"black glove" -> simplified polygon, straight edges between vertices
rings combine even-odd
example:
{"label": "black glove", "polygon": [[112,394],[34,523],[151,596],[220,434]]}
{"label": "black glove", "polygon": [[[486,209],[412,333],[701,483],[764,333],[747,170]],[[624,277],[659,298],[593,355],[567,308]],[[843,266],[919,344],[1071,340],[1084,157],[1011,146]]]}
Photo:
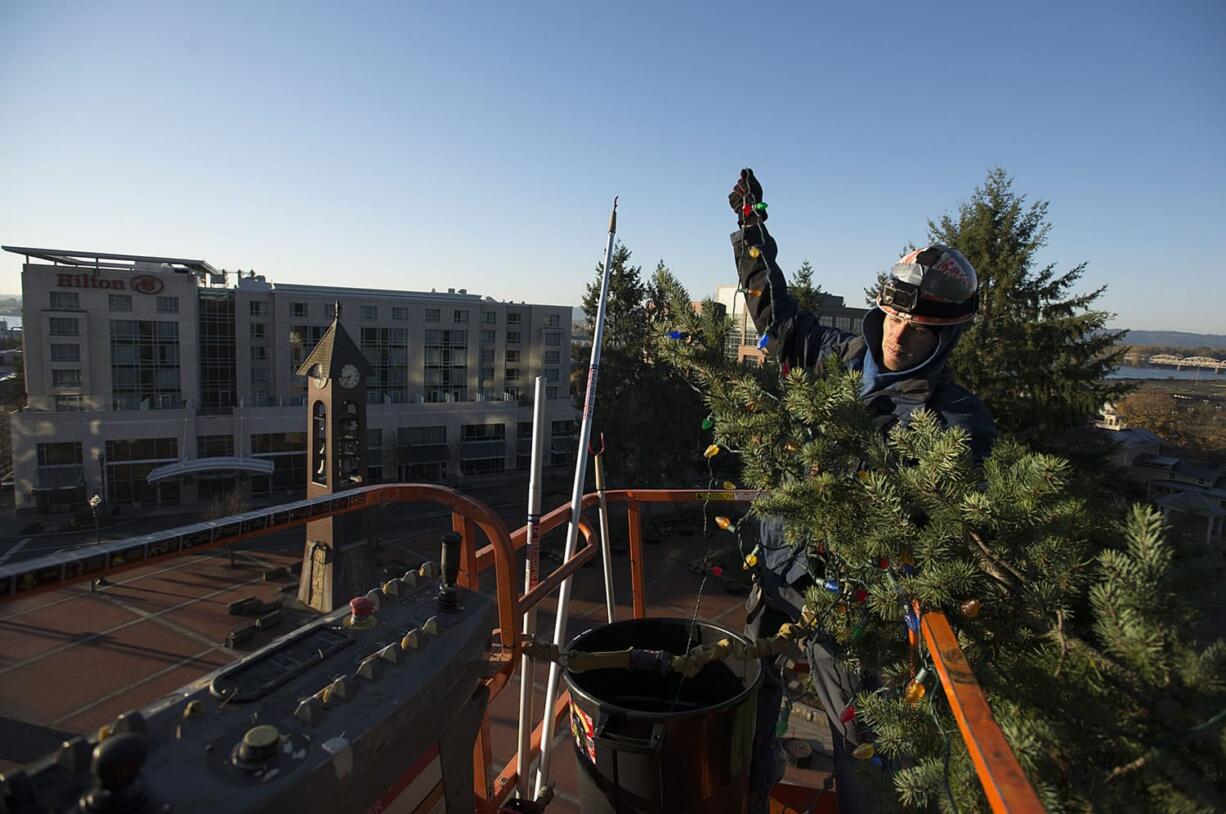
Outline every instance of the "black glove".
{"label": "black glove", "polygon": [[766,221],[768,216],[765,205],[762,201],[762,187],[754,175],[752,169],[746,168],[741,170],[740,178],[729,194],[729,204],[737,215],[739,225],[743,227],[762,223]]}

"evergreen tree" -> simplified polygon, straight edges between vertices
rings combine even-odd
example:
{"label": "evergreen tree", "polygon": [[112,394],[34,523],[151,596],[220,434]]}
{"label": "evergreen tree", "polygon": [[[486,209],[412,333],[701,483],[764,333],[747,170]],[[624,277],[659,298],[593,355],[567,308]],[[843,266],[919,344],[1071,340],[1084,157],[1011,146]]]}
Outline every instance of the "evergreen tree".
{"label": "evergreen tree", "polygon": [[752,515],[782,517],[788,543],[807,548],[817,587],[806,598],[806,615],[832,640],[836,655],[866,680],[854,712],[882,760],[860,768],[882,796],[877,810],[918,807],[963,812],[987,810],[987,802],[944,695],[933,677],[920,698],[914,698],[912,658],[927,663],[925,650],[908,650],[905,619],[915,609],[946,612],[1007,739],[1044,804],[1052,811],[1221,812],[1226,804],[1226,641],[1200,642],[1198,625],[1222,570],[1220,556],[1167,531],[1156,509],[1094,502],[1070,487],[1071,469],[1064,459],[1030,451],[1015,440],[1002,440],[984,463],[974,464],[962,429],[944,429],[933,414],[921,412],[908,426],[880,435],[859,397],[860,373],[843,371],[832,357],[822,377],[797,369],[780,378],[777,366],[758,372],[727,361],[718,342],[729,321],[715,311],[693,312],[682,289],[667,310],[674,322],[655,331],[660,354],[702,391],[715,423],[706,440],[719,446],[715,459],[738,459],[743,485],[764,491],[745,516],[731,518],[737,538]]}
{"label": "evergreen tree", "polygon": [[813,281],[814,269],[806,258],[788,283],[788,291],[797,302],[801,310],[813,313],[820,313],[825,299],[825,295],[819,286],[814,285]]}
{"label": "evergreen tree", "polygon": [[[698,428],[702,415],[702,399],[668,366],[659,365],[652,336],[653,325],[672,318],[672,308],[676,293],[683,290],[661,259],[649,283],[643,283],[641,266],[631,265],[631,251],[621,243],[615,247],[609,290],[597,397],[593,422],[593,439],[604,433],[609,454],[606,460],[610,486],[631,485],[642,487],[671,486],[690,479],[695,468],[692,454],[700,441]],[[590,325],[595,325],[604,263],[597,264],[595,279],[587,287],[582,306]],[[582,408],[590,348],[575,360],[575,398]]]}
{"label": "evergreen tree", "polygon": [[1074,290],[1086,268],[1085,262],[1060,274],[1052,264],[1037,267],[1037,255],[1047,241],[1051,226],[1047,219],[1048,201],[1027,204],[1026,197],[1012,190],[1012,179],[999,167],[990,171],[985,181],[955,212],[929,222],[929,240],[958,248],[974,266],[979,276],[980,306],[978,316],[953,354],[952,364],[960,382],[985,401],[1002,430],[1041,444],[1069,428],[1081,426],[1104,405],[1132,389],[1126,382],[1106,380],[1107,374],[1120,363],[1122,334],[1109,332],[1105,327],[1112,314],[1094,308],[1105,288],[1079,293]]}

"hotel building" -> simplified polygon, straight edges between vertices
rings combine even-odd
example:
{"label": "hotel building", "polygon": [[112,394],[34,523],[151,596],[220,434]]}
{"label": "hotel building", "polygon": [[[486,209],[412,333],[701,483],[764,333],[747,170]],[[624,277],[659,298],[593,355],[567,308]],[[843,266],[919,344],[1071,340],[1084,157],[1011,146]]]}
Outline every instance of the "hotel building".
{"label": "hotel building", "polygon": [[545,377],[553,466],[567,463],[576,413],[568,392],[572,308],[500,301],[459,290],[416,292],[272,283],[253,272],[223,272],[200,260],[12,247],[2,248],[25,257],[22,285],[27,406],[11,418],[16,509],[80,507],[95,493],[114,506],[191,503],[236,490],[254,497],[282,498],[303,491],[306,479],[306,378],[295,373],[341,307],[341,322],[376,371],[368,380],[370,482],[416,481],[458,483],[462,478],[528,468],[534,378]]}

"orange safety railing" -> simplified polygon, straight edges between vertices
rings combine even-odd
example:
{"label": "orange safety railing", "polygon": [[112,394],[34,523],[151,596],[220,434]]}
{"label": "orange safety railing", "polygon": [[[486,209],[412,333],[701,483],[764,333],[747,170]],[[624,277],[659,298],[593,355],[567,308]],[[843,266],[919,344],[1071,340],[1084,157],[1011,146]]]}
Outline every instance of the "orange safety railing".
{"label": "orange safety railing", "polygon": [[[510,533],[499,516],[483,503],[446,487],[421,484],[392,484],[363,487],[338,494],[304,500],[160,533],[90,547],[90,551],[48,555],[31,561],[0,566],[0,602],[27,597],[101,575],[147,566],[154,561],[232,544],[321,518],[393,503],[428,502],[451,508],[453,529],[463,536],[460,583],[477,590],[481,572],[493,568],[501,647],[491,657],[491,672],[485,683],[493,700],[505,687],[519,665],[521,650],[519,627],[524,613],[546,597],[599,552],[590,527],[581,518],[578,525],[587,543],[524,595],[516,592],[515,551],[526,546],[527,526]],[[1044,811],[1001,731],[943,613],[924,613],[920,628],[992,810],[998,814],[1029,814]],[[625,489],[605,492],[608,504],[625,503],[627,511],[633,618],[646,616],[641,503],[748,502],[758,495],[756,491],[654,490]],[[478,812],[493,814],[510,797],[518,781],[514,757],[490,780],[492,762],[487,712],[474,745],[474,781]],[[540,518],[541,536],[570,520],[570,505],[563,505]],[[569,695],[563,691],[555,708],[555,732],[569,711]],[[536,726],[526,766],[539,754],[542,726]],[[593,492],[583,497],[582,510],[597,504],[598,496]],[[475,542],[483,535],[487,544],[478,549]]]}
{"label": "orange safety railing", "polygon": [[[999,814],[1036,814],[1045,811],[1001,731],[943,613],[931,612],[923,614],[920,627],[960,730],[993,811]],[[656,490],[606,490],[608,504],[626,503],[628,528],[633,618],[646,616],[645,579],[640,504],[709,501],[752,501],[757,491]],[[510,797],[519,780],[514,756],[489,783],[489,764],[488,712],[474,751],[474,772],[479,811],[494,813]],[[518,596],[514,604],[519,615],[531,609],[598,553],[590,527],[581,520],[578,525],[587,543],[527,594]],[[490,567],[501,567],[498,548],[491,544],[469,555],[469,587],[476,587],[476,574]],[[539,522],[541,536],[570,520],[570,505],[564,505],[544,515]],[[490,681],[491,699],[501,690],[519,663],[517,646],[513,644],[505,672]],[[563,691],[555,708],[555,731],[565,731],[560,725],[569,712],[569,694]],[[534,730],[526,766],[539,756],[542,724]],[[509,544],[514,552],[526,544],[527,526],[512,533]],[[583,497],[583,510],[599,502],[595,492]],[[455,514],[452,527],[464,534],[466,520]]]}

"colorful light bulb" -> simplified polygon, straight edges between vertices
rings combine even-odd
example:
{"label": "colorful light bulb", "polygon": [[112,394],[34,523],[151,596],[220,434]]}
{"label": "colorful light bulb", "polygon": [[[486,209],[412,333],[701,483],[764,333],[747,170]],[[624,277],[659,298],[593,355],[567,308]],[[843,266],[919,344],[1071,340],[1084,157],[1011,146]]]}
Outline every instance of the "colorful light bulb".
{"label": "colorful light bulb", "polygon": [[710,444],[704,452],[704,458],[710,459],[716,456],[720,451],[719,445],[715,444]]}
{"label": "colorful light bulb", "polygon": [[762,289],[758,288],[750,289],[749,288],[748,293],[755,297],[761,297],[762,293]]}
{"label": "colorful light bulb", "polygon": [[756,554],[751,552],[751,553],[747,555],[744,562],[746,568],[750,568],[755,567],[758,563],[758,558]]}
{"label": "colorful light bulb", "polygon": [[713,428],[714,422],[712,418],[709,416],[704,418],[701,425],[703,430],[709,430]]}
{"label": "colorful light bulb", "polygon": [[856,590],[853,596],[854,601],[858,604],[863,604],[867,600],[868,592],[862,588]]}
{"label": "colorful light bulb", "polygon": [[864,743],[859,745],[852,751],[852,756],[860,760],[869,760],[876,754],[875,747],[870,743]]}
{"label": "colorful light bulb", "polygon": [[679,340],[684,338],[685,334],[679,330],[668,331],[668,337],[673,340]]}
{"label": "colorful light bulb", "polygon": [[723,516],[719,516],[715,517],[716,524],[721,530],[728,531],[734,530],[734,523],[730,518]]}
{"label": "colorful light bulb", "polygon": [[755,246],[751,246],[748,250],[748,253],[751,258],[757,258],[760,256],[761,252],[759,248]]}
{"label": "colorful light bulb", "polygon": [[840,714],[840,721],[843,723],[851,722],[856,716],[856,709],[854,705],[848,705]]}
{"label": "colorful light bulb", "polygon": [[909,609],[904,613],[904,620],[909,630],[914,632],[918,632],[920,625],[920,618],[913,610]]}
{"label": "colorful light bulb", "polygon": [[731,481],[724,481],[722,484],[723,489],[731,491],[736,490],[736,485]]}
{"label": "colorful light bulb", "polygon": [[879,755],[874,755],[871,761],[872,765],[882,770],[886,770],[886,763],[884,759]]}
{"label": "colorful light bulb", "polygon": [[850,638],[851,642],[855,643],[859,641],[864,637],[866,630],[866,623],[862,622],[853,629]]}
{"label": "colorful light bulb", "polygon": [[926,688],[924,683],[927,679],[928,675],[926,668],[921,668],[910,682],[906,686],[904,692],[904,699],[909,705],[914,705],[926,695]]}
{"label": "colorful light bulb", "polygon": [[972,598],[965,601],[960,605],[960,609],[963,616],[968,619],[974,619],[979,615],[982,605],[980,600],[976,598]]}
{"label": "colorful light bulb", "polygon": [[713,576],[719,577],[723,575],[723,570],[721,566],[716,565],[712,567],[711,572]]}
{"label": "colorful light bulb", "polygon": [[753,208],[758,211],[764,211],[768,208],[768,204],[765,202],[758,202],[753,205]]}
{"label": "colorful light bulb", "polygon": [[890,565],[890,559],[883,557],[878,560],[878,567],[883,570],[889,569]]}
{"label": "colorful light bulb", "polygon": [[757,344],[757,348],[764,351],[769,341],[769,337],[767,334],[763,334],[760,338]]}
{"label": "colorful light bulb", "polygon": [[839,593],[841,590],[841,584],[836,580],[825,580],[823,584],[824,589],[832,593]]}

